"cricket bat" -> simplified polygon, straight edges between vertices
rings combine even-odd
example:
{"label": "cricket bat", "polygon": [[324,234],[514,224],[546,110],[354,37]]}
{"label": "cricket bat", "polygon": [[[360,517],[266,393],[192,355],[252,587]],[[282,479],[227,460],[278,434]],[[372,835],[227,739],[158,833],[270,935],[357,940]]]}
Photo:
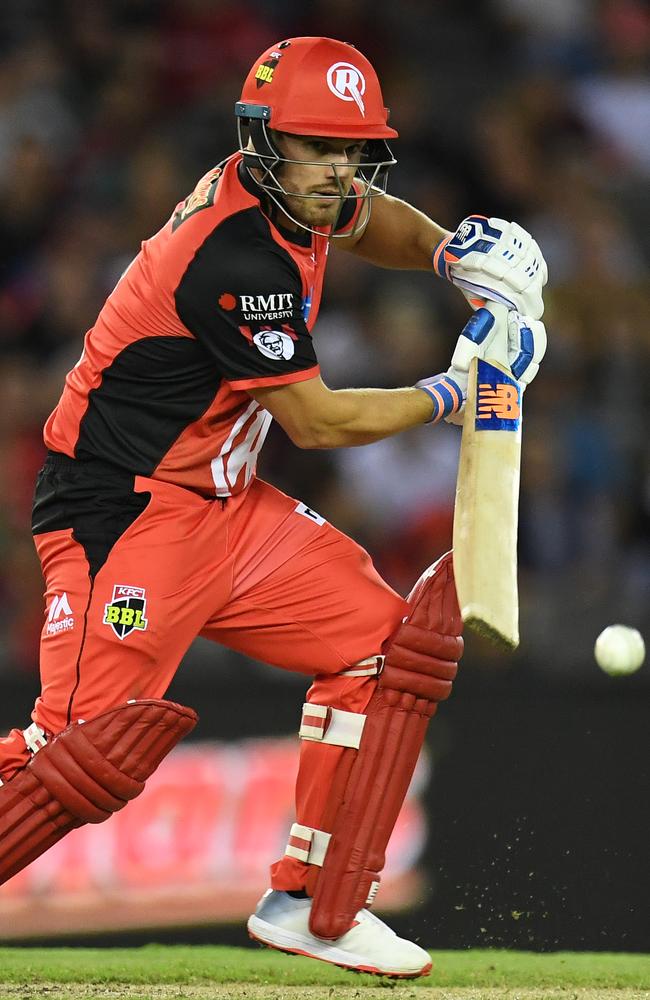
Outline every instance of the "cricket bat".
{"label": "cricket bat", "polygon": [[475,358],[471,362],[461,444],[453,526],[453,562],[457,593],[463,621],[475,631],[489,638],[503,648],[514,650],[519,644],[517,562],[518,513],[522,423],[521,389],[507,367],[507,307],[489,302],[486,307],[494,314],[498,329],[485,359]]}

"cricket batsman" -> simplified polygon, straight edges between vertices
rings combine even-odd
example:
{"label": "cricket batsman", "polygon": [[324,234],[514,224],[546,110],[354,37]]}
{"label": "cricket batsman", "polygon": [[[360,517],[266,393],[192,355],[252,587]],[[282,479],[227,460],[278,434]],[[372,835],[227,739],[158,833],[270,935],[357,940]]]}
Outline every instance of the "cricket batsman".
{"label": "cricket batsman", "polygon": [[[548,273],[537,243],[517,223],[471,215],[451,234],[410,205],[385,194],[388,171],[395,163],[387,142],[395,139],[374,68],[354,46],[321,36],[280,40],[254,62],[235,107],[240,149],[208,172],[133,260],[102,308],[43,433],[49,453],[36,485],[32,527],[47,589],[40,663],[42,687],[28,726],[0,739],[0,883],[10,878],[76,826],[105,820],[139,794],[158,763],[196,723],[195,712],[163,698],[189,643],[199,635],[266,663],[313,677],[299,724],[300,759],[295,816],[283,856],[271,866],[270,886],[247,924],[251,936],[271,947],[386,976],[415,977],[430,971],[429,953],[397,935],[368,910],[378,890],[387,844],[410,781],[430,718],[450,692],[462,651],[461,624],[449,553],[425,571],[406,601],[381,580],[366,552],[315,512],[256,477],[256,461],[273,418],[300,449],[360,446],[424,423],[454,420],[463,409],[470,359],[489,349],[493,317],[480,308],[486,298],[509,306],[509,362],[514,376],[524,385],[534,377],[545,348],[541,293]],[[449,370],[399,389],[329,389],[321,378],[313,337],[329,249],[356,255],[381,267],[432,271],[457,285],[477,310],[461,335]]]}

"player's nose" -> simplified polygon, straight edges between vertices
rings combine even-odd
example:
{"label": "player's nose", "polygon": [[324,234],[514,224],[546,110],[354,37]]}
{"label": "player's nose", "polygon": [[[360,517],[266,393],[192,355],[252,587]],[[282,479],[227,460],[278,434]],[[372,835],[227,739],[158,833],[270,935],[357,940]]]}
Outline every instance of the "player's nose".
{"label": "player's nose", "polygon": [[333,155],[327,165],[327,177],[333,179],[345,177],[349,175],[354,169],[354,165],[350,160],[346,152]]}

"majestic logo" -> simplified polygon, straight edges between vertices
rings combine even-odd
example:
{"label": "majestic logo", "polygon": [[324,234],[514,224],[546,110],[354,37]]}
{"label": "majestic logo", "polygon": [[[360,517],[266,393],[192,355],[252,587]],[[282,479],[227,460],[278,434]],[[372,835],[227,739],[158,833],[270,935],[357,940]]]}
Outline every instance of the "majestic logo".
{"label": "majestic logo", "polygon": [[66,591],[60,596],[54,596],[48,612],[48,622],[46,628],[46,635],[52,635],[73,629],[75,623],[72,611]]}
{"label": "majestic logo", "polygon": [[248,321],[290,319],[293,314],[293,293],[273,293],[268,295],[240,295],[239,300],[244,319]]}
{"label": "majestic logo", "polygon": [[477,401],[475,425],[477,430],[496,430],[517,431],[520,425],[521,411],[521,391],[517,382],[485,360],[479,359],[477,373]]}
{"label": "majestic logo", "polygon": [[253,341],[260,352],[266,357],[276,360],[288,360],[294,355],[294,344],[292,338],[284,332],[268,330],[257,333],[253,337]]}
{"label": "majestic logo", "polygon": [[331,92],[340,99],[347,102],[354,101],[361,113],[365,118],[365,109],[363,98],[366,87],[365,79],[361,71],[351,64],[346,62],[339,62],[332,65],[327,72],[327,83]]}
{"label": "majestic logo", "polygon": [[111,626],[118,638],[122,640],[135,629],[143,631],[147,628],[148,622],[145,617],[146,603],[146,593],[144,588],[121,585],[115,585],[113,589],[113,596],[111,601],[105,605],[103,623]]}

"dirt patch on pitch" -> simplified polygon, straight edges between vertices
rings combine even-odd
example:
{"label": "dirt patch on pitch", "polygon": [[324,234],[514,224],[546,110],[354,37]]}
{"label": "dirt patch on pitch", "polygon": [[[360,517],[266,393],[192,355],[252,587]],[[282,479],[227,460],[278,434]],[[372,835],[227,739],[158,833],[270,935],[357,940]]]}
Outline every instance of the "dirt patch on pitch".
{"label": "dirt patch on pitch", "polygon": [[403,983],[388,983],[383,986],[374,987],[360,986],[284,986],[238,984],[190,985],[171,984],[167,985],[143,986],[116,984],[107,985],[89,984],[0,984],[0,1000],[388,1000],[392,997],[396,1000],[650,1000],[650,991],[622,989],[554,988],[449,988],[423,985],[416,987]]}

